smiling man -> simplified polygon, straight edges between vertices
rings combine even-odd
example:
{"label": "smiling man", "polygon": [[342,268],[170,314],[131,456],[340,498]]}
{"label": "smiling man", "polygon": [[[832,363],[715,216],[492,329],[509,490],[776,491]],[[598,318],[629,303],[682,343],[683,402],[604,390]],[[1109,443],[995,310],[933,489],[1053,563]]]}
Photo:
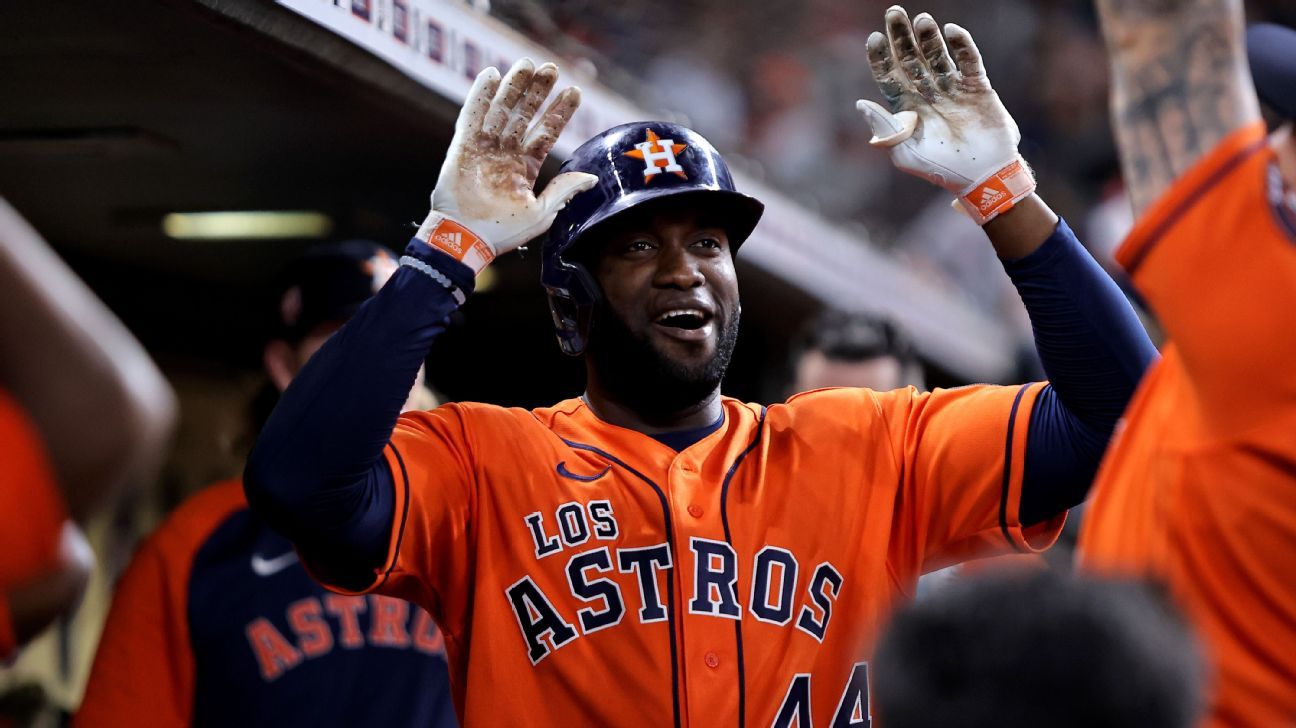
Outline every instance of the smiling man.
{"label": "smiling man", "polygon": [[[252,506],[293,541],[316,576],[337,590],[398,595],[428,607],[445,633],[457,709],[464,723],[498,725],[867,725],[870,719],[867,654],[880,623],[924,571],[996,550],[1039,549],[1054,539],[1068,507],[1082,500],[1114,424],[1154,352],[1120,293],[1040,198],[1017,152],[1017,128],[993,93],[967,31],[893,8],[871,43],[875,70],[891,109],[867,107],[877,140],[902,168],[950,188],[984,229],[1031,311],[1051,383],[935,391],[832,389],[806,393],[767,407],[720,396],[720,386],[738,331],[742,303],[733,259],[761,217],[762,204],[736,190],[724,160],[703,137],[677,124],[641,121],[607,130],[579,147],[541,194],[532,194],[537,172],[579,101],[576,89],[564,89],[533,126],[531,120],[557,81],[556,67],[521,61],[504,77],[487,68],[470,91],[432,199],[432,209],[391,280],[302,370],[266,426],[247,465],[245,484]],[[547,229],[542,270],[560,346],[586,363],[584,396],[532,411],[463,403],[400,416],[400,402],[445,320],[470,292],[476,270]]]}

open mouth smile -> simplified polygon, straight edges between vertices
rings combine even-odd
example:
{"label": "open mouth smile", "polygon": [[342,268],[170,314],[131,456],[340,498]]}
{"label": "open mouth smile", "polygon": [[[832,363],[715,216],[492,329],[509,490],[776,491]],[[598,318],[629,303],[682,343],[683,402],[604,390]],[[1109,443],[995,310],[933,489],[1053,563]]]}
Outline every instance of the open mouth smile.
{"label": "open mouth smile", "polygon": [[712,313],[700,308],[682,307],[670,309],[659,314],[653,319],[653,325],[660,331],[670,337],[685,341],[697,341],[707,339],[713,332],[714,326],[713,321],[714,317]]}

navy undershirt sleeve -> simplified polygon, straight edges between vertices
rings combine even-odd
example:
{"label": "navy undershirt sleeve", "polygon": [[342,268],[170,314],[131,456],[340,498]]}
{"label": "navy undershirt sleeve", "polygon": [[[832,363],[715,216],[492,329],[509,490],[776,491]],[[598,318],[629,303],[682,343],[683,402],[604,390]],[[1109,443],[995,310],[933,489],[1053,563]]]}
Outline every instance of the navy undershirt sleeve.
{"label": "navy undershirt sleeve", "polygon": [[470,269],[420,241],[411,240],[399,270],[306,364],[289,385],[258,437],[245,468],[244,485],[250,506],[272,527],[294,542],[313,570],[327,582],[346,588],[366,587],[385,558],[395,509],[393,481],[381,455],[432,343],[459,304],[448,282],[465,296],[471,292],[475,277]]}
{"label": "navy undershirt sleeve", "polygon": [[1133,309],[1109,275],[1092,258],[1062,219],[1044,245],[1022,259],[1002,261],[1030,315],[1036,348],[1050,382],[1038,396],[1031,415],[1019,518],[1024,526],[1041,522],[1084,501],[1113,431],[1145,371],[1158,355]]}

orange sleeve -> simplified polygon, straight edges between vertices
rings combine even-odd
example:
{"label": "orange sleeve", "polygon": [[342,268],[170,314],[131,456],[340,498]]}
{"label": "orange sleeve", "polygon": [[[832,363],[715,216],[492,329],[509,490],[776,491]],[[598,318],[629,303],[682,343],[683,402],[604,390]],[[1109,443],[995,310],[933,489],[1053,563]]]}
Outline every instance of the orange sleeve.
{"label": "orange sleeve", "polygon": [[[473,488],[476,481],[464,405],[448,404],[431,411],[412,411],[401,415],[384,453],[394,482],[396,508],[387,556],[372,585],[360,593],[372,591],[408,600],[425,608],[447,632],[457,632],[467,616],[443,595],[466,594],[470,540],[466,537],[475,505]],[[353,593],[330,586],[341,593]]]}
{"label": "orange sleeve", "polygon": [[66,517],[61,494],[37,431],[16,402],[4,391],[0,389],[0,591],[29,580],[46,568],[57,556],[62,525]]}
{"label": "orange sleeve", "polygon": [[1178,350],[1194,391],[1212,423],[1235,430],[1256,425],[1258,417],[1287,406],[1296,394],[1296,338],[1290,334],[1296,306],[1296,199],[1282,182],[1262,124],[1258,122],[1231,134],[1177,181],[1143,216],[1119,251],[1116,259],[1127,269]]}
{"label": "orange sleeve", "polygon": [[920,394],[912,388],[874,394],[876,404],[887,425],[891,448],[900,470],[900,516],[896,534],[905,544],[903,552],[916,554],[922,571],[930,571],[957,562],[1008,550],[1031,552],[1049,547],[1060,532],[1066,514],[1025,529],[1018,517],[1030,414],[1043,383],[1008,387],[978,385]]}
{"label": "orange sleeve", "polygon": [[184,503],[141,545],[117,585],[79,711],[73,725],[91,727],[124,725],[154,727],[189,726],[192,722],[195,666],[188,625],[188,586],[194,554],[233,510],[245,507],[241,484],[235,480],[209,487]]}
{"label": "orange sleeve", "polygon": [[185,603],[176,603],[177,593],[183,594],[185,586],[172,583],[165,562],[168,557],[154,539],[148,539],[137,553],[118,584],[94,660],[83,700],[75,720],[77,726],[136,725],[143,726],[188,726],[192,717],[194,663],[189,644]]}

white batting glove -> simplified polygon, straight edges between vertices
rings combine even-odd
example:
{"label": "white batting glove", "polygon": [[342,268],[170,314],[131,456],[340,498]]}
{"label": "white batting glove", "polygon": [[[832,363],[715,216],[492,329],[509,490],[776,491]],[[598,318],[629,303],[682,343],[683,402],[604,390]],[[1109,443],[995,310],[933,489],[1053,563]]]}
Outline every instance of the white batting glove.
{"label": "white batting glove", "polygon": [[548,229],[557,214],[573,196],[596,184],[596,176],[573,172],[556,176],[538,196],[532,191],[542,164],[580,102],[580,90],[572,86],[561,91],[532,127],[533,117],[558,80],[558,68],[550,62],[536,68],[530,59],[523,59],[514,64],[502,81],[497,69],[490,67],[478,74],[458,118],[453,138],[431,199],[431,211],[417,233],[419,238],[479,272],[498,255],[513,250]]}
{"label": "white batting glove", "polygon": [[1017,150],[1021,136],[1018,127],[989,83],[978,49],[968,31],[952,23],[944,26],[944,39],[935,20],[927,12],[917,16],[912,24],[903,7],[893,6],[885,12],[886,35],[875,31],[867,41],[872,72],[891,110],[864,99],[856,103],[869,122],[873,132],[872,146],[889,149],[894,164],[903,171],[923,178],[954,193],[957,206],[982,225],[1034,192],[1036,186],[1033,174]]}

